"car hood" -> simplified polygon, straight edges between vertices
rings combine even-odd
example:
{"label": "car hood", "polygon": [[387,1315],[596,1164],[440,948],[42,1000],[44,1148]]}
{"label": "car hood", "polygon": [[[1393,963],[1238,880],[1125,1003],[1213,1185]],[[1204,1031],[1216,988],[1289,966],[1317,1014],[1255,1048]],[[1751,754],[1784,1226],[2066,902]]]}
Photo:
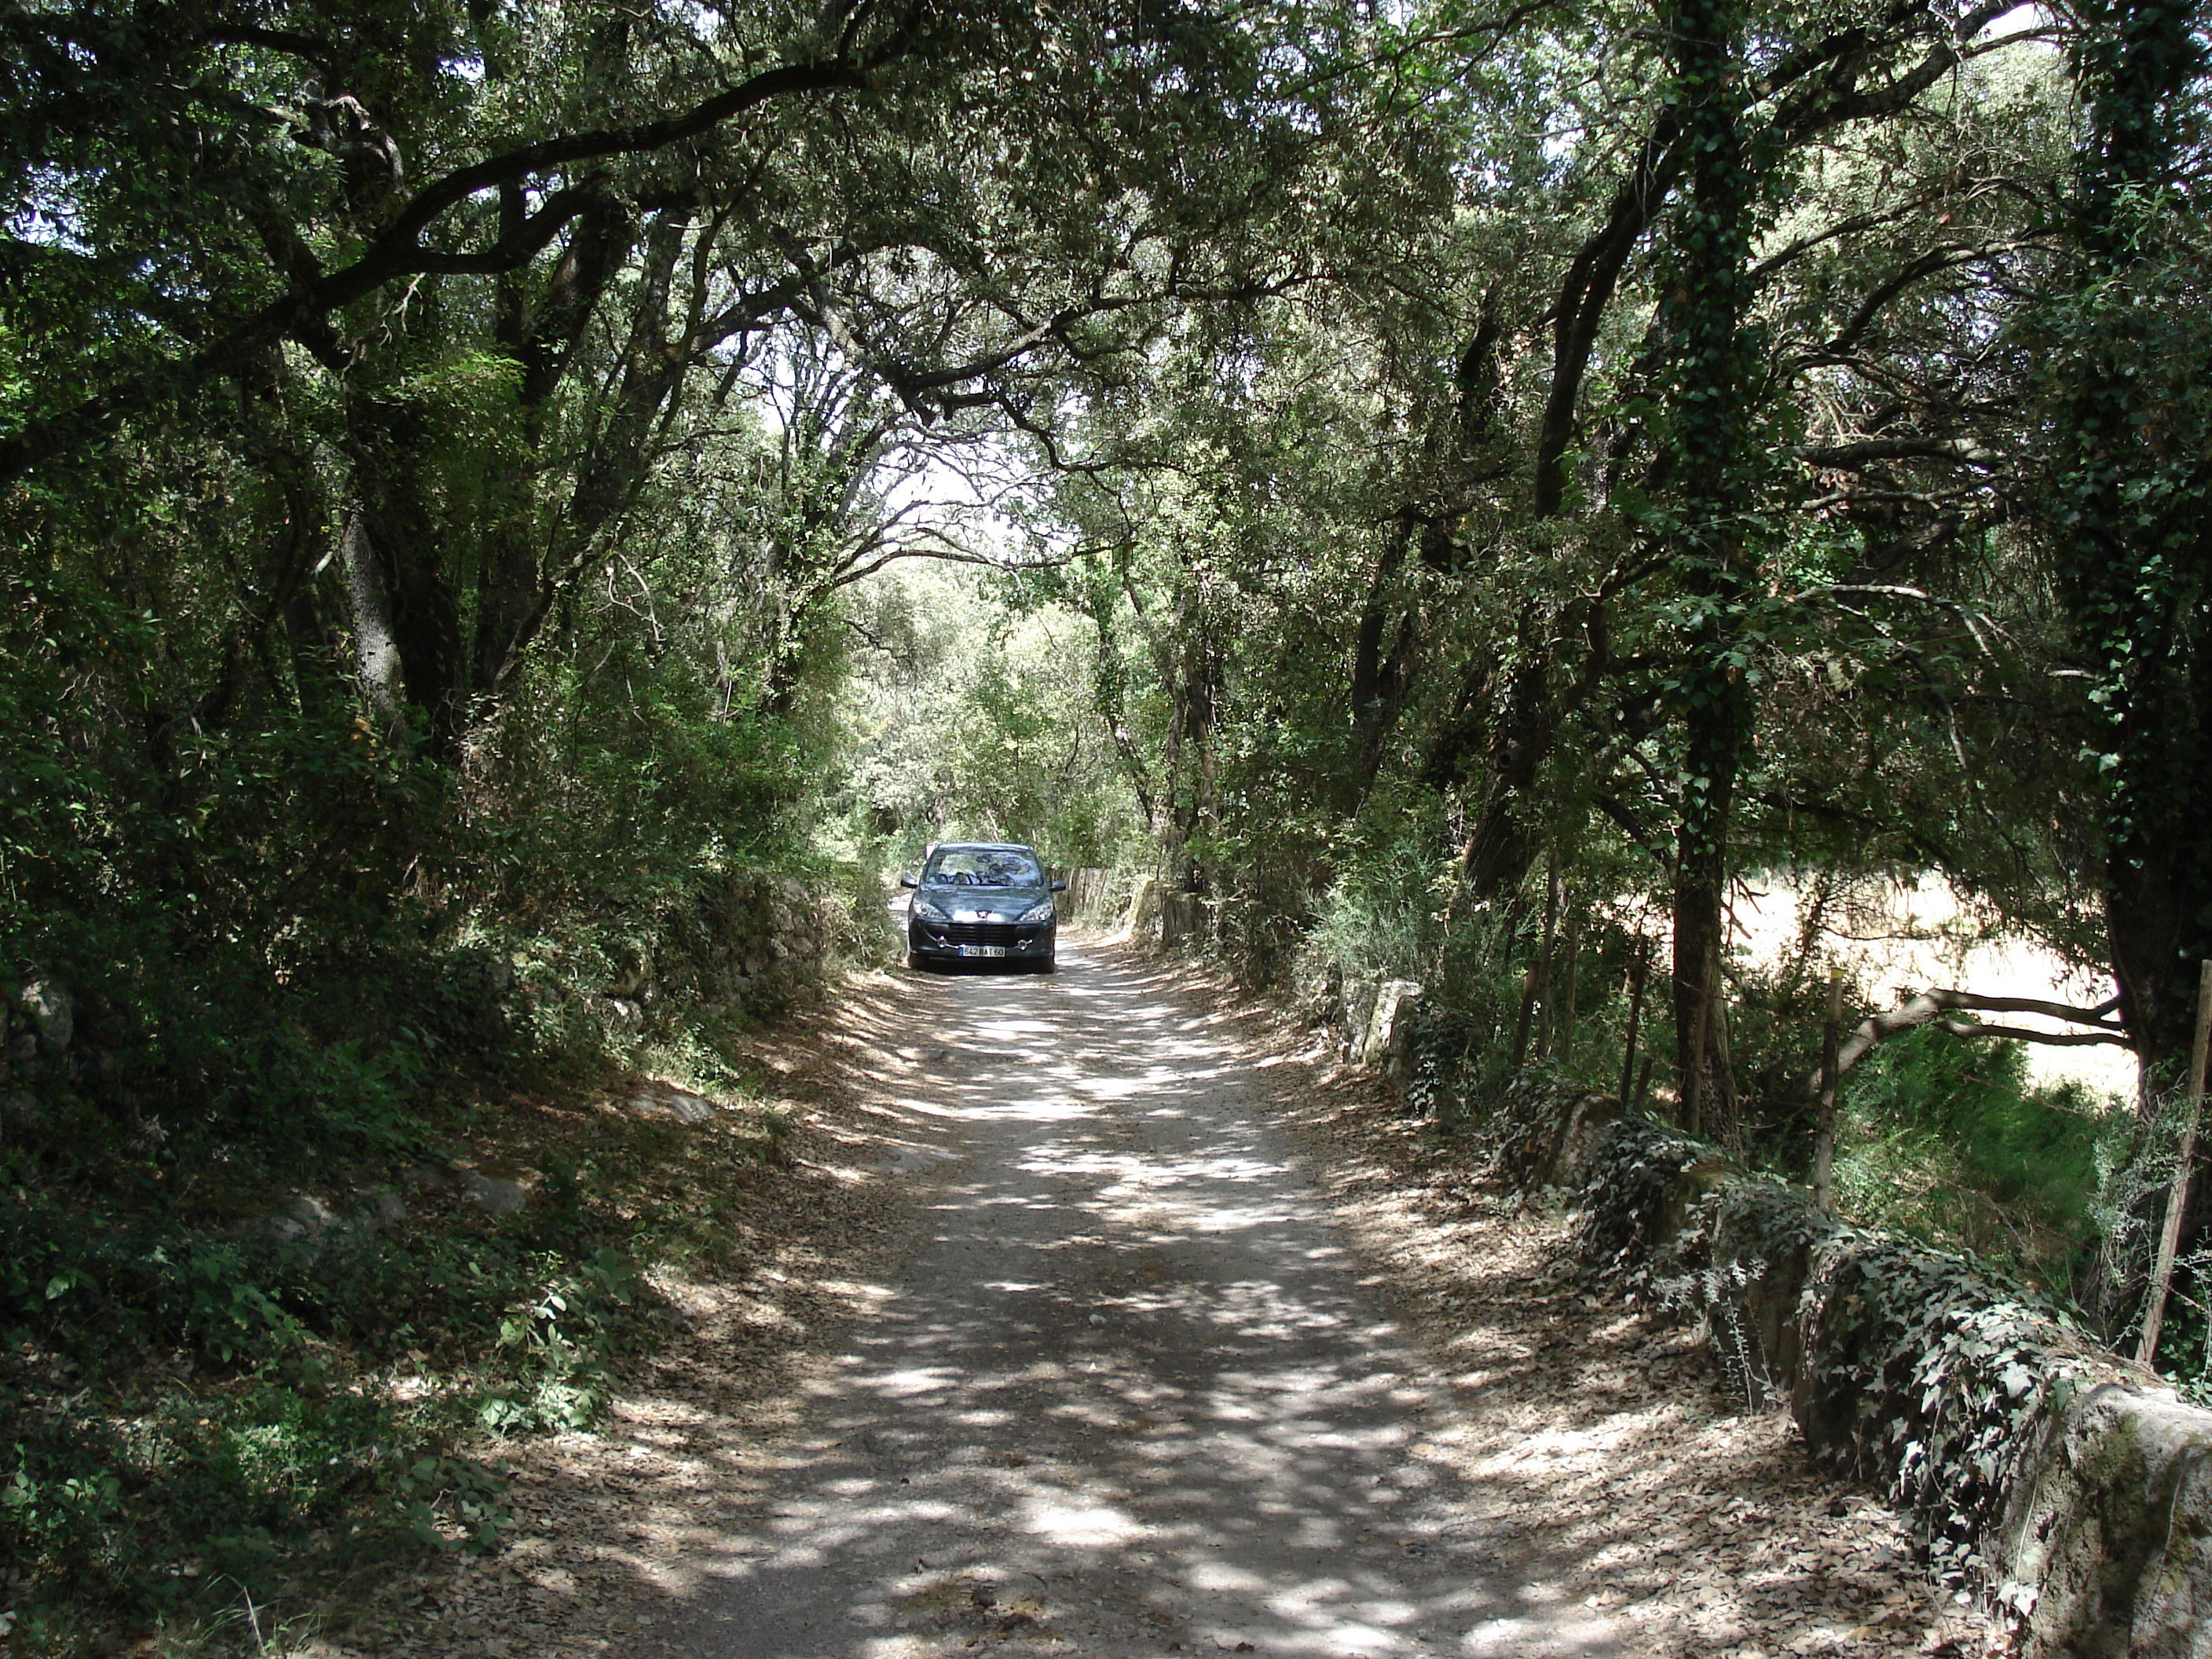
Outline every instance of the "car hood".
{"label": "car hood", "polygon": [[980,888],[932,885],[921,888],[915,896],[942,908],[953,921],[1012,921],[1051,895],[1045,887]]}

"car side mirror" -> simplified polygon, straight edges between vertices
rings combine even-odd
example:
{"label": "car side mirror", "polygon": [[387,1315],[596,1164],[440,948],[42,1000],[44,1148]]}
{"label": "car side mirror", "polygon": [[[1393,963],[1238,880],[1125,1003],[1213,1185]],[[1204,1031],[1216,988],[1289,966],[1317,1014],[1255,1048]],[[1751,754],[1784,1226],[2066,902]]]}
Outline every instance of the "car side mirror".
{"label": "car side mirror", "polygon": [[1055,893],[1066,891],[1069,884],[1064,879],[1054,879],[1049,884],[1049,890]]}
{"label": "car side mirror", "polygon": [[909,889],[916,889],[919,885],[918,878],[910,875],[902,875],[899,878],[899,885],[903,888]]}

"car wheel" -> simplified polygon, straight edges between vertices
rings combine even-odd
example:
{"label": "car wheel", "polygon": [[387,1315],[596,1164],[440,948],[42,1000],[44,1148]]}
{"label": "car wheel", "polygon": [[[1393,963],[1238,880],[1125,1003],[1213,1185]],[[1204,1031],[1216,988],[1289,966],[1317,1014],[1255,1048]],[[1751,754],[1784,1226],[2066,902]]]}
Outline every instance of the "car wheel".
{"label": "car wheel", "polygon": [[927,959],[921,952],[909,949],[905,955],[906,965],[909,971],[925,971],[927,967]]}
{"label": "car wheel", "polygon": [[1036,965],[1036,972],[1049,975],[1057,972],[1056,954],[1049,956]]}

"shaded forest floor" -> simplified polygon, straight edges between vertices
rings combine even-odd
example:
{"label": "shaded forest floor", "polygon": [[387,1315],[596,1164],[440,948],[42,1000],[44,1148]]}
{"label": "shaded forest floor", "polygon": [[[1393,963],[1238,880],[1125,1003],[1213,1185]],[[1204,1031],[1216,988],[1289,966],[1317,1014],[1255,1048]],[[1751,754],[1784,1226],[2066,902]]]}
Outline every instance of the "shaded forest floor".
{"label": "shaded forest floor", "polygon": [[[1556,1591],[1602,1619],[1625,1651],[1664,1656],[1978,1652],[1984,1629],[1915,1565],[1905,1526],[1872,1495],[1815,1470],[1781,1414],[1738,1411],[1688,1331],[1587,1294],[1565,1264],[1565,1218],[1526,1210],[1473,1181],[1460,1154],[1401,1117],[1371,1079],[1331,1066],[1307,1034],[1200,972],[1167,969],[1109,948],[1105,958],[1237,1051],[1354,1253],[1366,1293],[1420,1344],[1447,1402],[1409,1453],[1463,1482],[1485,1534],[1542,1557]],[[929,1066],[927,979],[874,972],[761,1038],[754,1053],[774,1092],[804,1109],[786,1170],[732,1176],[738,1236],[720,1272],[659,1273],[656,1286],[681,1316],[653,1359],[635,1368],[602,1431],[512,1441],[495,1449],[513,1469],[513,1540],[501,1554],[402,1573],[345,1608],[269,1612],[300,1656],[421,1655],[438,1659],[695,1651],[710,1542],[756,1527],[793,1468],[842,1344],[891,1295],[937,1168],[939,1131],[909,1087]]]}
{"label": "shaded forest floor", "polygon": [[1651,1656],[1778,1659],[1778,1656],[1895,1652],[1967,1655],[1986,1650],[1990,1633],[1978,1610],[1949,1595],[1915,1562],[1908,1526],[1873,1494],[1818,1468],[1783,1410],[1744,1411],[1725,1394],[1698,1332],[1588,1292],[1569,1255],[1569,1218],[1527,1210],[1516,1198],[1471,1179],[1463,1158],[1401,1119],[1364,1078],[1322,1081],[1295,1117],[1337,1214],[1371,1265],[1371,1286],[1416,1328],[1470,1408],[1462,1424],[1438,1438],[1437,1455],[1519,1517],[1518,1525],[1578,1558],[1589,1604],[1614,1609]]}

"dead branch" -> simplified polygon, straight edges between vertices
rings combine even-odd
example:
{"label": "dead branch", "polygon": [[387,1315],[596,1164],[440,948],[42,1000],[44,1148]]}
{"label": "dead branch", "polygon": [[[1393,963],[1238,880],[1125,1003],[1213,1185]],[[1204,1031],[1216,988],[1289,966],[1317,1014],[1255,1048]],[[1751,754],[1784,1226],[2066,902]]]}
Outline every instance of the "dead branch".
{"label": "dead branch", "polygon": [[[1838,1076],[1844,1075],[1881,1041],[1930,1024],[1960,1037],[1996,1036],[2062,1046],[2103,1043],[2132,1048],[2132,1038],[2117,1021],[2118,998],[2086,1009],[2033,998],[1993,996],[1952,988],[1929,988],[1911,998],[1896,1009],[1870,1016],[1854,1030],[1838,1051]],[[2037,1014],[2087,1029],[2057,1032],[1951,1018],[1959,1012]],[[1822,1080],[1817,1070],[1808,1080],[1808,1091],[1817,1091]]]}

